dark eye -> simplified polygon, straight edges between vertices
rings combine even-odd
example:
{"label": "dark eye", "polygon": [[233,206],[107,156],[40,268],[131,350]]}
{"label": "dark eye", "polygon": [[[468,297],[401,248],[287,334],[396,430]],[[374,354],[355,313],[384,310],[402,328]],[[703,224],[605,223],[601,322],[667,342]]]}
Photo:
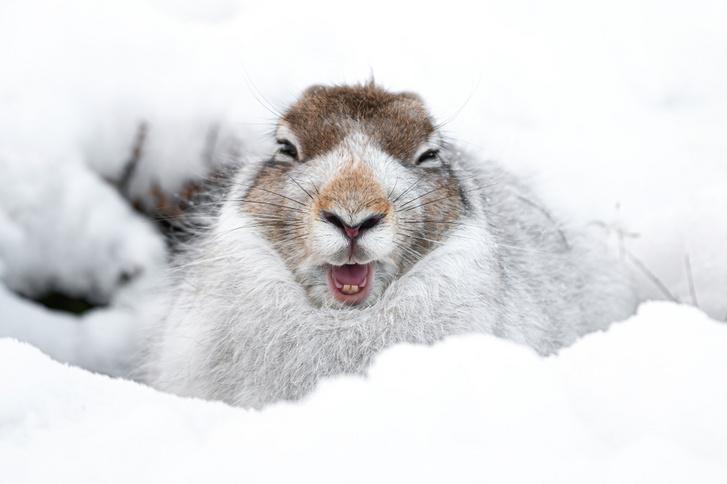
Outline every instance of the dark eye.
{"label": "dark eye", "polygon": [[298,153],[297,149],[290,141],[283,139],[279,139],[277,142],[279,146],[278,149],[278,153],[282,154],[291,158],[294,160],[298,160]]}
{"label": "dark eye", "polygon": [[432,161],[438,159],[439,153],[439,151],[435,149],[429,149],[420,155],[416,161],[417,166],[418,165],[428,161]]}

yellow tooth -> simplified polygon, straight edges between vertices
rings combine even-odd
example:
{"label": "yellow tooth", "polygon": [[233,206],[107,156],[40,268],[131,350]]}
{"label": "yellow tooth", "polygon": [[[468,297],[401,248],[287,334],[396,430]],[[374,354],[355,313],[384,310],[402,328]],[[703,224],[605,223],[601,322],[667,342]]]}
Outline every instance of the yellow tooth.
{"label": "yellow tooth", "polygon": [[350,295],[358,293],[360,289],[358,285],[350,285],[346,284],[348,285],[343,285],[343,287],[339,290],[344,293]]}

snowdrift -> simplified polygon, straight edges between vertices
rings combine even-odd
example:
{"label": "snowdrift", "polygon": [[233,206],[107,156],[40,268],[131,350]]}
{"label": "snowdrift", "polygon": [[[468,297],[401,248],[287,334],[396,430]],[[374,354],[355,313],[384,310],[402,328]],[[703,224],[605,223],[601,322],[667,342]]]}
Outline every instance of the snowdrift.
{"label": "snowdrift", "polygon": [[397,346],[380,355],[367,378],[343,377],[327,380],[305,401],[278,404],[261,411],[247,411],[216,403],[162,394],[137,383],[106,377],[54,362],[29,345],[8,339],[0,340],[0,447],[2,482],[120,482],[593,482],[597,483],[658,482],[724,482],[727,478],[727,391],[723,373],[727,365],[727,325],[715,322],[694,308],[667,303],[647,303],[632,320],[617,324],[607,333],[592,334],[554,358],[540,358],[527,348],[486,335],[456,336],[432,347]]}

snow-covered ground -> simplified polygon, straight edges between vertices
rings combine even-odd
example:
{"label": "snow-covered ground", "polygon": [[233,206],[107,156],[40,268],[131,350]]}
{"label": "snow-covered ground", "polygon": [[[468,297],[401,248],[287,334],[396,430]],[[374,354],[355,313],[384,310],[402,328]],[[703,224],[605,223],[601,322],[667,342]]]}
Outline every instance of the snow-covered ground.
{"label": "snow-covered ground", "polygon": [[278,404],[261,411],[247,411],[216,403],[165,395],[132,382],[105,377],[56,363],[30,346],[7,339],[0,339],[0,472],[3,482],[86,482],[91,483],[226,482],[457,482],[724,483],[727,476],[727,392],[722,373],[727,364],[727,326],[712,321],[694,308],[666,303],[649,303],[635,317],[605,333],[590,335],[557,356],[544,359],[524,347],[486,335],[457,336],[432,347],[399,346],[382,353],[366,378],[342,377],[325,381],[313,395],[298,404]]}
{"label": "snow-covered ground", "polygon": [[[672,298],[699,305],[714,321],[727,320],[727,28],[727,4],[723,1],[550,1],[506,0],[430,2],[249,2],[230,0],[69,0],[3,0],[0,5],[0,334],[31,343],[57,360],[111,375],[124,374],[135,345],[136,327],[154,311],[154,283],[168,256],[162,239],[150,222],[133,210],[106,179],[119,179],[144,125],[147,139],[129,193],[147,199],[156,185],[169,192],[208,169],[211,132],[218,158],[233,150],[250,158],[269,149],[273,116],[309,84],[362,81],[372,74],[386,87],[420,92],[455,141],[528,179],[542,198],[574,225],[600,227],[621,244],[632,265],[643,298]],[[725,385],[721,385],[727,328],[691,309],[672,304],[648,304],[639,317],[578,343],[559,357],[541,360],[522,348],[485,336],[458,337],[434,348],[397,348],[381,357],[368,381],[346,378],[327,383],[303,405],[279,405],[259,413],[162,395],[129,382],[112,380],[52,362],[28,346],[3,339],[0,352],[0,481],[102,481],[200,480],[210,472],[228,480],[318,475],[322,480],[463,480],[533,480],[725,482]],[[46,309],[17,294],[33,297],[53,289],[108,305],[79,317]]]}

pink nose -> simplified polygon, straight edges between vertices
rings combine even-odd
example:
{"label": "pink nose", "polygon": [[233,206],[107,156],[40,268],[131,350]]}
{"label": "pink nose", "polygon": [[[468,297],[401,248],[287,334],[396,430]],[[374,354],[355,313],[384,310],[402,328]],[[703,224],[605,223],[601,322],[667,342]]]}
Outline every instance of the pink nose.
{"label": "pink nose", "polygon": [[344,230],[346,235],[350,238],[352,239],[356,238],[359,234],[360,228],[360,226],[352,227],[348,226],[344,226]]}
{"label": "pink nose", "polygon": [[384,218],[386,214],[376,214],[367,218],[358,225],[354,226],[351,226],[343,222],[341,218],[332,212],[322,211],[321,214],[322,219],[331,224],[337,227],[352,241],[358,237],[361,233],[374,227],[380,223]]}

